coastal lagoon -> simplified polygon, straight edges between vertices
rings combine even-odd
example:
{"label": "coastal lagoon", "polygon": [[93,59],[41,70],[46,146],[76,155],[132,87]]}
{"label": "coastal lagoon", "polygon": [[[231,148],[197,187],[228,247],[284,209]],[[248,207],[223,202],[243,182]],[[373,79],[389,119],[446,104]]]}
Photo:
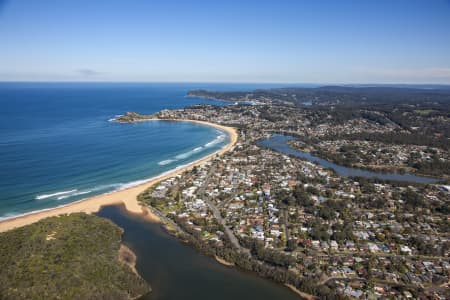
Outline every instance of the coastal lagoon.
{"label": "coastal lagoon", "polygon": [[295,137],[277,134],[274,134],[273,136],[267,139],[259,141],[258,145],[272,149],[284,154],[305,159],[311,162],[319,164],[326,168],[333,169],[338,175],[346,177],[357,177],[374,178],[382,180],[387,180],[420,183],[426,184],[438,182],[438,179],[428,177],[418,176],[406,173],[405,174],[377,172],[342,166],[318,157],[306,152],[300,151],[292,148],[287,142],[297,139]]}
{"label": "coastal lagoon", "polygon": [[139,299],[144,300],[172,300],[185,299],[208,300],[213,299],[217,300],[240,299],[246,300],[250,299],[269,300],[279,299],[288,300],[301,299],[294,292],[283,286],[258,277],[253,274],[239,271],[233,267],[228,267],[220,264],[213,258],[202,255],[176,238],[169,235],[160,224],[150,222],[145,218],[127,213],[122,206],[108,206],[99,211],[97,215],[111,220],[116,224],[124,229],[123,242],[133,250],[137,256],[136,268],[139,273],[151,286],[152,292]]}

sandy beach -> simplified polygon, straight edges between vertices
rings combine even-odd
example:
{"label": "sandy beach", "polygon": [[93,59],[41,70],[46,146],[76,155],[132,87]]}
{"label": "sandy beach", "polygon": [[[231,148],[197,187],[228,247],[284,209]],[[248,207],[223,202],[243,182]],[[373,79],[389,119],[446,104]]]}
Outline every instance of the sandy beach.
{"label": "sandy beach", "polygon": [[145,215],[150,221],[159,221],[158,217],[150,212],[149,210],[139,204],[137,200],[138,195],[156,183],[182,173],[213,158],[214,156],[223,154],[231,149],[239,138],[235,128],[220,125],[203,121],[191,120],[179,120],[160,120],[163,121],[179,121],[188,122],[210,126],[226,131],[229,135],[230,141],[225,147],[211,154],[180,168],[155,177],[144,183],[122,190],[96,196],[68,204],[64,206],[57,207],[42,211],[34,212],[6,220],[0,221],[0,232],[2,232],[33,223],[47,217],[78,212],[83,212],[91,214],[99,211],[101,207],[110,205],[123,204],[130,213]]}

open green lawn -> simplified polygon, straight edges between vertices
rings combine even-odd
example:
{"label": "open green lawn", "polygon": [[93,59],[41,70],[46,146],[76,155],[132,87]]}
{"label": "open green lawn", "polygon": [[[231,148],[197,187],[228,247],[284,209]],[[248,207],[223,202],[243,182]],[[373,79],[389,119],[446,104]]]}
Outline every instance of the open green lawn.
{"label": "open green lawn", "polygon": [[430,109],[425,109],[421,110],[415,110],[416,113],[424,116],[429,114],[435,111],[436,110]]}

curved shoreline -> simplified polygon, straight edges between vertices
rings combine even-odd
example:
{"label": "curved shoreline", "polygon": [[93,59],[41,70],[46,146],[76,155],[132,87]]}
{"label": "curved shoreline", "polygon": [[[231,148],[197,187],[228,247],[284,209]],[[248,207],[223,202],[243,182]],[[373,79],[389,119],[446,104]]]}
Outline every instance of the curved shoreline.
{"label": "curved shoreline", "polygon": [[238,136],[236,128],[221,125],[204,121],[181,119],[150,119],[142,121],[164,121],[187,122],[209,126],[222,130],[228,133],[230,140],[228,144],[222,148],[206,156],[181,167],[172,170],[151,178],[147,181],[141,184],[125,189],[102,194],[60,206],[39,211],[31,212],[23,215],[0,221],[0,232],[4,232],[15,228],[24,226],[38,221],[47,217],[78,212],[82,212],[90,214],[98,212],[103,206],[123,204],[128,212],[135,214],[143,215],[151,221],[158,222],[161,220],[153,214],[145,207],[140,205],[137,200],[138,195],[158,182],[162,181],[182,173],[211,159],[217,155],[221,155],[231,150],[237,141]]}

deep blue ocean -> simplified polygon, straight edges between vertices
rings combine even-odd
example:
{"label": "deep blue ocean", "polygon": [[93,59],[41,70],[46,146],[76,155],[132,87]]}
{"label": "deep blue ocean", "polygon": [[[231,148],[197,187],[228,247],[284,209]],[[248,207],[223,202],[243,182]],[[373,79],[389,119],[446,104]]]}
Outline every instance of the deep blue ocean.
{"label": "deep blue ocean", "polygon": [[0,83],[0,218],[6,218],[36,210],[54,207],[95,195],[125,188],[202,157],[224,146],[228,140],[228,135],[211,127],[177,122],[148,122],[136,124],[120,124],[109,121],[112,117],[131,111],[149,114],[163,109],[179,108],[198,103],[224,104],[223,102],[185,97],[187,90],[201,88],[216,90],[248,90],[267,87],[266,85],[182,84],[78,83]]}

